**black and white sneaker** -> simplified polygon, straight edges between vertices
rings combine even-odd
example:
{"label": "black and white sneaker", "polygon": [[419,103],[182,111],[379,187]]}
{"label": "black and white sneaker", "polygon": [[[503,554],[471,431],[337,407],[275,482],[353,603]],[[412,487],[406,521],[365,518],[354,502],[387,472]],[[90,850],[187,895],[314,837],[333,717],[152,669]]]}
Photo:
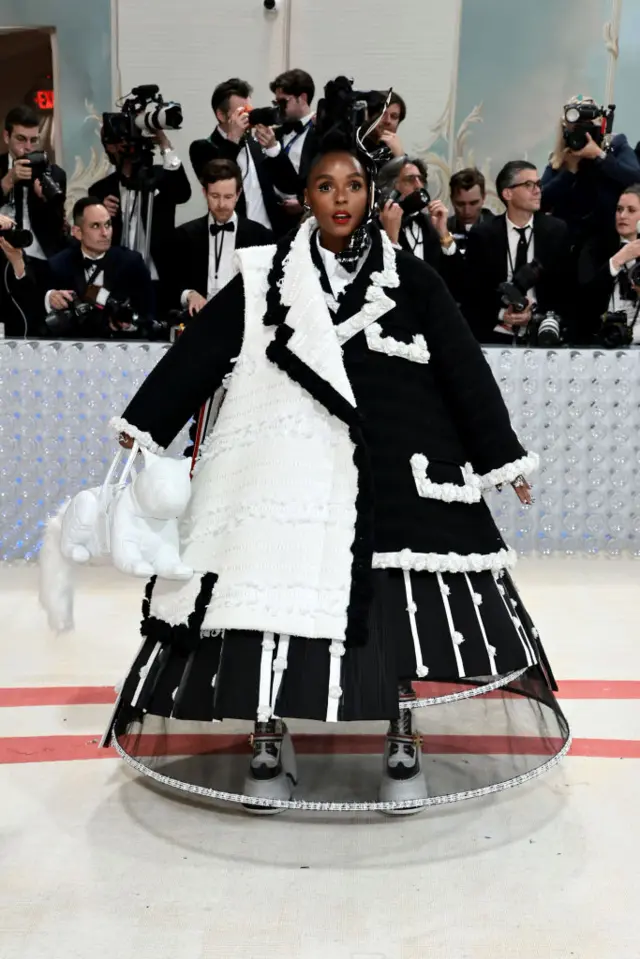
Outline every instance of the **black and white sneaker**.
{"label": "black and white sneaker", "polygon": [[[428,797],[427,785],[422,771],[421,756],[421,738],[415,733],[412,709],[402,709],[402,703],[416,698],[412,687],[400,687],[400,717],[390,722],[385,745],[383,775],[378,795],[379,802],[403,802],[411,800],[421,800]],[[396,809],[390,808],[383,811],[391,815],[410,815],[421,811],[422,806],[409,806]]]}
{"label": "black and white sneaker", "polygon": [[[271,720],[267,722],[256,722],[251,740],[253,751],[248,774],[245,779],[244,788],[245,795],[266,800],[288,800],[292,798],[293,788],[297,782],[295,755],[290,735],[284,723],[280,720]],[[283,807],[264,805],[245,804],[245,810],[257,814],[275,814],[284,811]]]}

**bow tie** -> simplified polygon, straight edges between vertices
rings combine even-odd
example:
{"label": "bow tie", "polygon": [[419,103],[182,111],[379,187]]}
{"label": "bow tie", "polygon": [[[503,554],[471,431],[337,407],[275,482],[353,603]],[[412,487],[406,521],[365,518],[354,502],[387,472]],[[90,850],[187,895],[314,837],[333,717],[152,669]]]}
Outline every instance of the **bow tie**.
{"label": "bow tie", "polygon": [[283,136],[292,133],[301,134],[305,129],[305,124],[300,120],[293,121],[286,121],[282,124],[281,128]]}
{"label": "bow tie", "polygon": [[98,264],[102,265],[102,257],[96,260],[88,257],[83,257],[83,263],[85,271],[93,271]]}
{"label": "bow tie", "polygon": [[234,223],[229,221],[223,224],[214,223],[210,225],[209,229],[211,236],[215,236],[221,232],[234,232],[235,227]]}

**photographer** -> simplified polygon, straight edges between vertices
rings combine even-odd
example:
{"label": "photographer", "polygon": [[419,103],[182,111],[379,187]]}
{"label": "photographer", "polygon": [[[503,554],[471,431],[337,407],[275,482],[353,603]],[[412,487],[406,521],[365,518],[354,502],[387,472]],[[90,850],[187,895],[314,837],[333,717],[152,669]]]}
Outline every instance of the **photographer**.
{"label": "photographer", "polygon": [[[190,147],[190,159],[197,178],[201,179],[206,163],[216,159],[226,159],[237,163],[241,171],[243,183],[243,191],[239,200],[238,212],[243,215],[280,235],[291,229],[291,220],[280,208],[279,199],[275,191],[271,162],[256,139],[251,134],[250,114],[252,109],[250,99],[252,88],[247,82],[237,78],[232,78],[216,87],[212,96],[211,105],[218,124],[209,138],[194,141]],[[268,127],[261,124],[254,127],[257,136],[268,137]]]}
{"label": "photographer", "polygon": [[569,227],[572,246],[578,247],[590,236],[603,229],[611,229],[620,190],[640,181],[640,163],[625,134],[617,134],[608,141],[603,132],[607,112],[590,97],[579,96],[573,98],[565,105],[557,145],[542,178],[543,190],[542,209],[565,221]]}
{"label": "photographer", "polygon": [[[25,252],[34,261],[40,264],[63,248],[66,242],[65,235],[64,206],[66,194],[66,173],[58,166],[48,163],[46,154],[39,152],[40,136],[40,122],[37,114],[29,106],[21,106],[11,109],[5,119],[3,138],[9,152],[0,157],[0,213],[12,219],[20,229],[30,230],[34,240]],[[35,271],[41,275],[43,268],[34,262]]]}
{"label": "photographer", "polygon": [[[191,196],[191,186],[183,165],[164,130],[160,130],[150,139],[150,143],[159,148],[162,162],[140,171],[139,140],[132,143],[123,140],[111,141],[103,128],[102,140],[105,151],[115,167],[114,172],[91,186],[88,193],[102,202],[111,218],[114,246],[122,245],[130,249],[136,249],[135,239],[141,207],[143,220],[140,234],[143,242],[148,228],[146,207],[142,200],[140,172],[154,194],[150,241],[150,271],[152,279],[159,287],[156,298],[158,302],[166,302],[164,276],[170,272],[167,249],[175,229],[176,206],[187,203]],[[128,226],[128,236],[123,236],[123,210],[132,210]]]}
{"label": "photographer", "polygon": [[18,244],[27,241],[30,235],[21,237],[15,223],[6,216],[0,215],[0,333],[8,338],[43,336],[46,332],[41,317],[42,309],[38,309],[36,288],[34,278],[28,265],[23,250]]}
{"label": "photographer", "polygon": [[387,105],[387,93],[379,92],[368,97],[368,119],[360,131],[360,135],[364,137],[364,145],[375,161],[376,169],[380,172],[383,166],[395,158],[401,158],[406,154],[398,134],[399,125],[406,119],[407,110],[405,101],[398,93],[392,92]]}
{"label": "photographer", "polygon": [[[524,336],[532,319],[534,302],[542,313],[552,312],[562,316],[572,288],[569,264],[569,242],[567,225],[560,220],[540,213],[541,185],[536,167],[527,161],[513,161],[506,164],[497,176],[496,187],[498,195],[506,207],[506,214],[494,217],[472,229],[468,235],[466,258],[466,280],[463,298],[463,311],[477,339],[482,343],[511,344]],[[535,260],[541,271],[535,287],[527,290],[528,304],[520,313],[503,305],[499,288],[501,284],[512,281],[515,274]]]}
{"label": "photographer", "polygon": [[315,93],[315,85],[311,76],[303,70],[293,69],[280,74],[269,86],[274,95],[274,105],[278,107],[283,117],[283,123],[275,129],[270,127],[262,128],[256,138],[270,160],[271,176],[280,197],[281,209],[290,219],[292,229],[299,222],[303,212],[302,197],[311,162],[318,151],[318,140],[315,132],[314,117],[311,106]]}
{"label": "photographer", "polygon": [[203,191],[208,209],[207,215],[177,227],[172,245],[172,263],[175,297],[181,308],[193,316],[239,272],[234,257],[235,250],[245,247],[269,245],[274,242],[272,233],[260,224],[238,215],[236,209],[242,190],[242,177],[238,165],[229,160],[215,160],[206,165],[202,179]]}
{"label": "photographer", "polygon": [[451,201],[455,212],[448,220],[448,229],[455,239],[459,252],[464,253],[466,249],[466,241],[468,232],[475,226],[492,219],[494,214],[487,208],[483,206],[486,195],[486,183],[484,175],[476,168],[467,168],[457,172],[450,178],[449,187]]}
{"label": "photographer", "polygon": [[109,213],[97,197],[84,197],[74,205],[72,234],[78,243],[49,260],[49,290],[45,298],[45,312],[65,311],[79,301],[92,307],[62,326],[54,317],[46,319],[54,334],[91,338],[121,338],[122,332],[140,335],[140,330],[147,333],[153,326],[153,294],[150,274],[140,253],[112,245],[113,230]]}
{"label": "photographer", "polygon": [[380,171],[376,184],[382,206],[380,220],[385,231],[393,243],[428,263],[436,270],[440,269],[441,254],[448,255],[456,249],[447,227],[447,210],[440,201],[431,201],[426,190],[427,172],[424,162],[419,158],[412,159],[405,156],[387,162]]}
{"label": "photographer", "polygon": [[615,319],[628,330],[619,330],[619,342],[611,345],[622,346],[640,342],[640,336],[638,288],[640,280],[634,273],[640,260],[640,240],[637,235],[640,218],[640,184],[635,184],[626,189],[620,197],[617,205],[614,230],[606,231],[590,239],[582,249],[578,263],[578,277],[581,307],[579,336],[581,343],[591,345],[598,339],[608,345],[602,338],[604,314],[608,314],[610,324]]}

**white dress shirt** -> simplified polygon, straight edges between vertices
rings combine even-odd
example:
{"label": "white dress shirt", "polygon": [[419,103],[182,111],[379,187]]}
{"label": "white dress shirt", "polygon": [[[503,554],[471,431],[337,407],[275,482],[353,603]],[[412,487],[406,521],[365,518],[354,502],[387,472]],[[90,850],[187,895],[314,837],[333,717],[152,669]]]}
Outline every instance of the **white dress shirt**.
{"label": "white dress shirt", "polygon": [[[423,232],[416,214],[403,224],[402,228],[405,239],[411,252],[420,259],[424,260],[424,251]],[[450,256],[454,255],[457,251],[457,247],[455,241],[447,246],[441,244],[440,248],[443,255]],[[398,243],[396,248],[402,248]]]}
{"label": "white dress shirt", "polygon": [[[81,254],[85,260],[92,260],[92,264],[97,264],[103,259],[106,254],[102,254],[98,256],[92,255],[81,249]],[[104,270],[100,270],[96,275],[92,282],[93,286],[104,287]],[[49,290],[46,295],[44,301],[45,307],[45,311],[48,315],[52,311],[50,304],[50,297],[53,290]],[[93,274],[95,269],[94,265],[89,266],[85,264],[85,279],[88,281]]]}
{"label": "white dress shirt", "polygon": [[[272,225],[266,210],[261,187],[254,161],[247,143],[243,141],[236,161],[241,171],[246,205],[246,217],[260,223],[268,229],[272,231]],[[219,125],[216,130],[224,139],[228,139],[228,135]]]}
{"label": "white dress shirt", "polygon": [[[211,300],[240,271],[234,259],[237,237],[238,217],[235,211],[228,222],[233,224],[234,228],[233,232],[222,231],[215,237],[211,235],[210,227],[217,222],[210,213],[208,220],[208,235],[209,251],[208,262],[207,301]],[[186,310],[188,303],[188,297],[192,290],[184,290],[181,297],[181,307]],[[216,241],[219,257],[218,268],[216,273]]]}
{"label": "white dress shirt", "polygon": [[[509,216],[506,217],[508,250],[507,259],[507,282],[511,282],[513,278],[513,270],[516,261],[518,244],[520,239],[519,229],[526,229],[525,238],[528,242],[527,255],[527,263],[531,263],[535,256],[535,243],[533,230],[534,220],[533,214],[528,222],[522,227],[518,227],[510,221]],[[522,326],[510,328],[500,322],[493,330],[511,338],[515,334],[522,337],[527,329]],[[526,293],[531,302],[535,302],[535,290],[532,286]],[[505,309],[499,311],[499,320],[504,317]]]}
{"label": "white dress shirt", "polygon": [[[135,243],[140,211],[140,194],[130,190],[121,183],[120,188],[120,194],[121,210],[124,216],[128,202],[131,213],[129,224],[127,243],[129,249],[136,249]],[[163,166],[165,170],[170,171],[178,170],[182,164],[175,150],[167,150],[163,155]],[[152,281],[159,279],[156,267],[150,257],[149,266]],[[144,247],[146,236],[144,224],[140,225],[140,245]],[[154,193],[154,198],[160,191],[156,189]]]}
{"label": "white dress shirt", "polygon": [[[33,259],[46,260],[46,256],[33,231],[31,225],[28,204],[28,193],[29,187],[27,183],[22,186],[15,186],[8,200],[0,209],[0,214],[7,216],[16,222],[18,228],[29,230],[33,236],[33,243],[23,251]],[[17,223],[16,214],[15,193],[19,189],[23,189],[22,219],[22,223]],[[13,157],[9,153],[8,160],[8,170],[11,170],[14,164]]]}
{"label": "white dress shirt", "polygon": [[347,271],[337,259],[335,254],[321,246],[319,231],[316,235],[316,242],[331,289],[333,293],[333,298],[326,295],[327,304],[332,312],[337,312],[338,306],[338,299],[359,273],[369,253],[368,248],[358,262],[355,271],[351,272]]}
{"label": "white dress shirt", "polygon": [[[616,280],[610,299],[608,307],[608,312],[622,312],[626,314],[629,325],[634,324],[633,339],[634,344],[640,343],[640,323],[635,322],[638,317],[639,303],[623,298],[621,294],[620,285],[617,278],[624,269],[631,272],[638,261],[636,259],[627,262],[623,267],[616,268],[613,263],[613,257],[609,262],[610,273]],[[627,244],[629,241],[625,239],[621,239],[621,247]]]}

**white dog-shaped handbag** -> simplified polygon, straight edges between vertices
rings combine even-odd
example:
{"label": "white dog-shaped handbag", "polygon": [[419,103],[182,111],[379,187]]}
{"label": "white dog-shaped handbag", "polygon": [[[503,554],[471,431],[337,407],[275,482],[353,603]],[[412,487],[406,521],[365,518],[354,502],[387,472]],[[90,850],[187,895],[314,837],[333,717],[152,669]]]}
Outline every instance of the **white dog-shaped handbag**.
{"label": "white dog-shaped handbag", "polygon": [[80,491],[49,522],[40,554],[40,600],[48,615],[49,624],[56,632],[73,628],[73,592],[72,563],[95,564],[112,563],[121,572],[147,578],[153,575],[168,579],[187,580],[194,574],[180,559],[178,522],[188,503],[190,494],[190,460],[158,456],[142,449],[146,469],[135,474],[131,483],[127,482],[140,447],[134,444],[119,480],[113,481],[124,451],[119,450],[101,487]]}

